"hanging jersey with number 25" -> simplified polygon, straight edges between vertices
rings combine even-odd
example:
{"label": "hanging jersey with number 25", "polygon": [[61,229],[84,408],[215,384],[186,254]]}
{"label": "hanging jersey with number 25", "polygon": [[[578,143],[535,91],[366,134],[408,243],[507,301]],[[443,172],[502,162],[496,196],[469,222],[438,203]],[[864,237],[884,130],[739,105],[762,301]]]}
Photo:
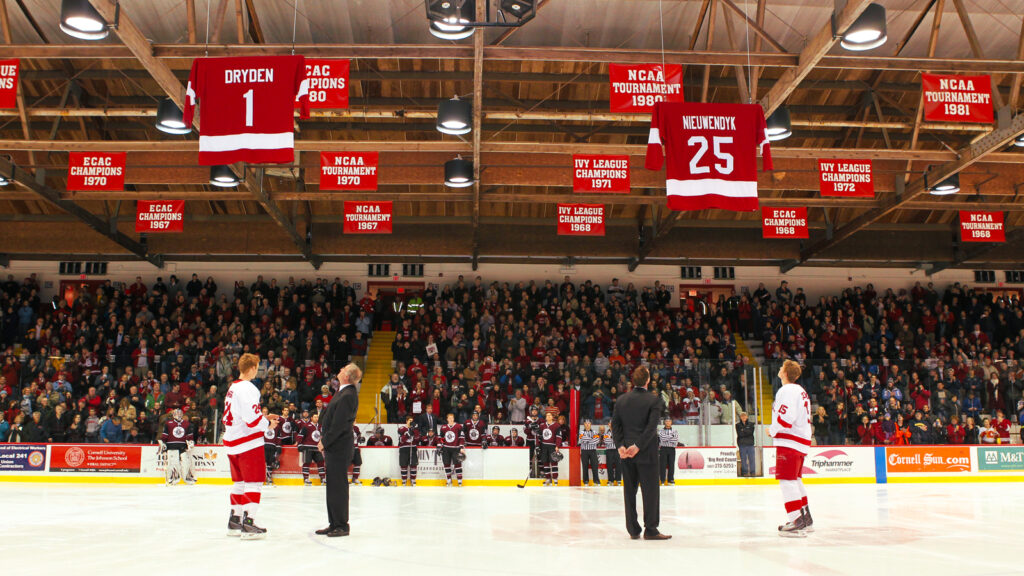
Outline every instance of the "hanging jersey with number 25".
{"label": "hanging jersey with number 25", "polygon": [[261,56],[230,58],[202,58],[194,60],[186,92],[184,122],[191,126],[197,101],[200,109],[199,165],[218,165],[238,162],[257,163],[291,163],[294,157],[293,119],[295,103],[299,104],[302,119],[309,117],[308,86],[304,56]]}
{"label": "hanging jersey with number 25", "polygon": [[654,105],[646,161],[646,169],[660,170],[667,154],[667,183],[668,207],[672,210],[697,210],[716,208],[737,211],[752,211],[758,209],[757,188],[757,152],[762,154],[764,170],[771,170],[772,166],[763,109],[757,104],[661,103]]}

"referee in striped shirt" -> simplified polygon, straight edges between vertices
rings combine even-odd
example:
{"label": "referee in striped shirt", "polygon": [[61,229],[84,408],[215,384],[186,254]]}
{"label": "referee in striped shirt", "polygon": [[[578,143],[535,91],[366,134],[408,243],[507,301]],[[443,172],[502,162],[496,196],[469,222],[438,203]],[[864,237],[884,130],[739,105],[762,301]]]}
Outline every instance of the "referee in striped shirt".
{"label": "referee in striped shirt", "polygon": [[672,427],[673,422],[671,418],[665,418],[664,423],[664,427],[658,431],[659,441],[660,475],[660,479],[661,483],[667,486],[674,485],[674,472],[675,450],[679,443],[678,433]]}
{"label": "referee in striped shirt", "polygon": [[600,441],[600,436],[592,430],[592,424],[590,420],[584,420],[584,428],[579,437],[579,443],[581,450],[582,480],[582,485],[587,486],[591,485],[590,481],[591,473],[594,484],[600,485],[598,473],[599,468],[598,463],[597,448]]}

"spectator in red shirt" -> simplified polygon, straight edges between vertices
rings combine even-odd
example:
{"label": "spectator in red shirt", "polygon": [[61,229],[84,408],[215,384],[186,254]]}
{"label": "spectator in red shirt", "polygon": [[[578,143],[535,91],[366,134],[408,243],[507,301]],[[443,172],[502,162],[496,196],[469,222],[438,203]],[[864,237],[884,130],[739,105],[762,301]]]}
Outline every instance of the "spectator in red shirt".
{"label": "spectator in red shirt", "polygon": [[947,440],[949,444],[965,444],[965,435],[966,433],[957,416],[952,416],[950,422],[947,426]]}

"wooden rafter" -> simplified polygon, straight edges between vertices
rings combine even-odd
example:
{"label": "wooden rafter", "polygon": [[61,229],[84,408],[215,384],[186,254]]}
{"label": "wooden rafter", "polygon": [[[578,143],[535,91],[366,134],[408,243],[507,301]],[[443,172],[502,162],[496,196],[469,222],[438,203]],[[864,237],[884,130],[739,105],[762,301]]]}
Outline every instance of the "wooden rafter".
{"label": "wooden rafter", "polygon": [[[24,88],[17,90],[16,99],[17,113],[19,117],[23,136],[26,141],[32,139],[31,129],[26,110],[27,108],[24,99]],[[0,0],[0,28],[2,28],[3,40],[4,44],[12,44],[13,40],[6,0]],[[34,165],[36,161],[34,153],[29,153],[30,162]]]}
{"label": "wooden rafter", "polygon": [[264,35],[253,0],[245,0],[246,10],[249,20],[249,33],[250,37],[255,43],[262,44],[265,42]]}
{"label": "wooden rafter", "polygon": [[[499,46],[521,29],[521,27],[511,27],[507,29],[489,45],[493,46]],[[552,0],[539,0],[534,13],[539,13],[541,9],[547,5]]]}
{"label": "wooden rafter", "polygon": [[[473,192],[474,197],[471,217],[472,233],[472,268],[476,271],[478,262],[480,241],[479,232],[481,183],[480,179],[481,169],[481,148],[483,125],[483,76],[484,42],[483,34],[480,30],[474,37],[474,59],[472,110],[473,116],[472,137],[473,179],[474,177]],[[476,2],[476,21],[483,21],[486,17],[486,2]]]}
{"label": "wooden rafter", "polygon": [[[778,52],[783,53],[787,52],[783,46],[764,30],[761,24],[750,19],[751,18],[731,0],[719,0],[737,15],[745,20],[747,25],[758,37],[762,39]],[[764,10],[759,7],[758,11],[762,14]],[[761,15],[760,20],[763,24],[763,15]]]}
{"label": "wooden rafter", "polygon": [[[741,102],[746,103],[751,102],[750,93],[745,75],[746,69],[742,66],[734,66],[734,73],[736,78],[737,86]],[[729,14],[723,14],[725,21],[728,39],[730,46],[733,50],[737,49],[734,26],[732,18]],[[723,2],[728,2],[728,0],[720,0]]]}
{"label": "wooden rafter", "polygon": [[[1020,96],[1022,84],[1024,80],[1024,73],[1018,73],[1013,76],[1008,104],[1015,110],[1020,107]],[[1022,18],[1022,23],[1018,41],[1017,56],[1018,60],[1024,61],[1024,18]]]}
{"label": "wooden rafter", "polygon": [[[798,63],[796,67],[785,70],[779,80],[765,96],[761,101],[766,116],[770,116],[786,99],[807,75],[813,70],[839,39],[833,29],[833,23],[829,21],[816,35],[811,38],[801,51],[798,57]],[[849,0],[841,11],[834,18],[834,25],[839,33],[849,28],[870,3],[870,0]]]}
{"label": "wooden rafter", "polygon": [[196,44],[196,15],[195,0],[186,0],[187,33],[188,40],[190,44]]}
{"label": "wooden rafter", "polygon": [[[970,17],[962,0],[953,0],[957,13],[967,36],[968,42],[975,57],[980,59],[984,59],[984,53]],[[993,89],[992,93],[994,106],[997,110],[1003,107],[1002,97],[998,89],[998,83],[993,79],[992,85]]]}
{"label": "wooden rafter", "polygon": [[[717,0],[710,0],[708,23],[708,29],[706,41],[706,50],[711,51],[715,28]],[[709,88],[709,84],[711,65],[705,65],[703,72],[702,88],[701,93],[701,102],[707,102]]]}

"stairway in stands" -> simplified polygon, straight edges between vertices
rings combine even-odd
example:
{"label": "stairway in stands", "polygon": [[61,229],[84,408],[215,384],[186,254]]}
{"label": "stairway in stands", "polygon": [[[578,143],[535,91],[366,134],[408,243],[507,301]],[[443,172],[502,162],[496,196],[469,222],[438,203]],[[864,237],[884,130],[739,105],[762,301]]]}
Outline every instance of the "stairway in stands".
{"label": "stairway in stands", "polygon": [[[748,363],[756,368],[760,369],[765,366],[765,360],[763,344],[761,341],[754,339],[747,341],[743,340],[740,336],[736,335],[737,353],[744,357]],[[758,412],[762,424],[770,424],[771,414],[771,407],[774,401],[772,388],[770,385],[762,386],[762,397]]]}
{"label": "stairway in stands", "polygon": [[[369,347],[359,399],[359,407],[356,422],[362,424],[373,422],[378,422],[376,415],[377,400],[380,390],[388,381],[392,372],[392,352],[391,347],[396,337],[396,331],[375,331]],[[381,418],[385,418],[382,413]]]}

